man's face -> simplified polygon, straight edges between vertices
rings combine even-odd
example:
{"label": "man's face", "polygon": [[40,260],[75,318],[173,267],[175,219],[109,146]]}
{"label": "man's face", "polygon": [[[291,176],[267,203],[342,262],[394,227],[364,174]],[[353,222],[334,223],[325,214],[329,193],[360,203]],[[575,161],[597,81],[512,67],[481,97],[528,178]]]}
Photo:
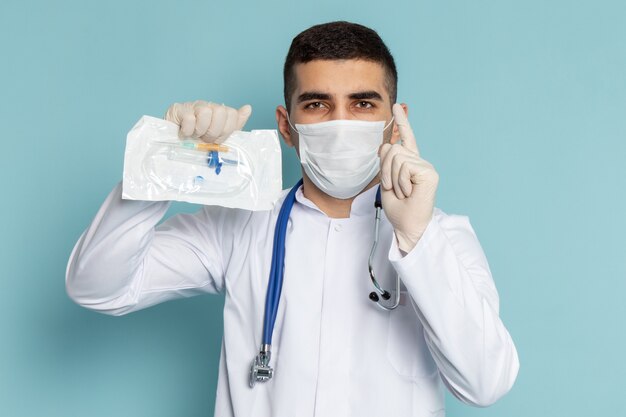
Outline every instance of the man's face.
{"label": "man's face", "polygon": [[[296,78],[296,87],[291,99],[290,119],[293,126],[297,123],[306,124],[342,119],[373,121],[385,120],[385,126],[392,118],[390,97],[385,86],[385,72],[383,66],[376,62],[354,59],[348,60],[315,60],[304,64],[300,63],[294,67]],[[299,155],[298,135],[287,123],[287,108],[279,106],[276,112],[280,132],[289,146],[295,146]],[[393,131],[390,127],[384,133],[384,142],[397,141],[397,129],[394,125]]]}

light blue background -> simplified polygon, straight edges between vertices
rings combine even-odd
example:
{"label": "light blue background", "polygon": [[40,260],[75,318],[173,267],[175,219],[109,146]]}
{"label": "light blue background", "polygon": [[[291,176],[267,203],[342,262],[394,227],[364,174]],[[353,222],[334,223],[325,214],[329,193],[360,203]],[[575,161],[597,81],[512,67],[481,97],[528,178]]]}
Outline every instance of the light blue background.
{"label": "light blue background", "polygon": [[[274,107],[282,102],[282,64],[292,37],[302,30],[322,21],[345,19],[369,25],[380,33],[396,58],[400,76],[398,100],[407,103],[423,157],[434,164],[441,176],[437,205],[448,213],[468,214],[489,259],[501,298],[501,315],[518,347],[522,368],[513,390],[494,407],[476,410],[448,397],[449,416],[557,416],[626,415],[623,399],[625,364],[626,198],[626,7],[622,1],[415,1],[215,2],[184,0],[175,2],[133,1],[3,1],[0,5],[0,111],[2,139],[1,271],[0,292],[0,416],[212,416],[221,334],[222,298],[209,296],[172,302],[119,318],[96,314],[72,304],[64,292],[64,271],[71,249],[109,191],[121,177],[126,132],[142,114],[161,116],[170,103],[201,98],[236,106],[251,103],[254,112],[246,128],[275,128]],[[286,153],[285,187],[295,183],[299,166],[292,149]],[[195,206],[176,204],[175,210],[195,211]]]}

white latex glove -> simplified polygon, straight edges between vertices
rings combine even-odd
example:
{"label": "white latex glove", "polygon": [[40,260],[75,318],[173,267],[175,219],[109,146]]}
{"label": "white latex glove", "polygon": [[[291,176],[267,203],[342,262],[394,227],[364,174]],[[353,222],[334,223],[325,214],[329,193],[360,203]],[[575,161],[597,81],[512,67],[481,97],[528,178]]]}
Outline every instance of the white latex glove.
{"label": "white latex glove", "polygon": [[407,253],[415,246],[432,218],[436,191],[438,184],[439,177],[433,166],[425,160],[421,159],[414,135],[402,106],[394,103],[392,110],[395,121],[399,129],[401,144],[383,144],[380,148],[381,169],[380,173],[382,189],[382,205],[386,215],[393,226],[399,249]]}
{"label": "white latex glove", "polygon": [[180,126],[179,135],[182,138],[198,138],[206,142],[217,143],[223,142],[234,130],[242,130],[250,115],[251,115],[252,109],[250,105],[245,105],[238,109],[228,107],[223,104],[218,104],[199,100],[193,102],[175,103],[169,107],[165,115],[165,119]]}

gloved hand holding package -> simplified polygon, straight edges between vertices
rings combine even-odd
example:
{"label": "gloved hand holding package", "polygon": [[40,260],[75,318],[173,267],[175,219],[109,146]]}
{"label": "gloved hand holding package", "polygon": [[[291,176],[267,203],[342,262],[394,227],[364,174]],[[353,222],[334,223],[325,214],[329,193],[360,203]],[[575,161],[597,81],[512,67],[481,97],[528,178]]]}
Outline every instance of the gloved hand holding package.
{"label": "gloved hand holding package", "polygon": [[127,135],[123,180],[123,198],[134,200],[174,200],[207,205],[216,205],[253,210],[270,210],[282,192],[281,151],[276,130],[253,130],[249,132],[235,130],[219,143],[210,143],[197,138],[181,139],[178,123],[149,116],[143,116]]}

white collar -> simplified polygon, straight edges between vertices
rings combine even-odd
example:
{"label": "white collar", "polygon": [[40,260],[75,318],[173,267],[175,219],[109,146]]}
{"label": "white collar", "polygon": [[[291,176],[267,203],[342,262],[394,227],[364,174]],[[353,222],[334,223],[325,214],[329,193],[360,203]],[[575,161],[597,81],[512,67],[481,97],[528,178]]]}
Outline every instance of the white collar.
{"label": "white collar", "polygon": [[[357,195],[351,203],[350,218],[360,216],[369,215],[373,215],[375,210],[374,203],[377,189],[379,185],[375,183],[375,185]],[[300,186],[297,191],[295,197],[297,202],[301,204],[317,211],[326,216],[326,214],[314,203],[303,195],[303,186]]]}

